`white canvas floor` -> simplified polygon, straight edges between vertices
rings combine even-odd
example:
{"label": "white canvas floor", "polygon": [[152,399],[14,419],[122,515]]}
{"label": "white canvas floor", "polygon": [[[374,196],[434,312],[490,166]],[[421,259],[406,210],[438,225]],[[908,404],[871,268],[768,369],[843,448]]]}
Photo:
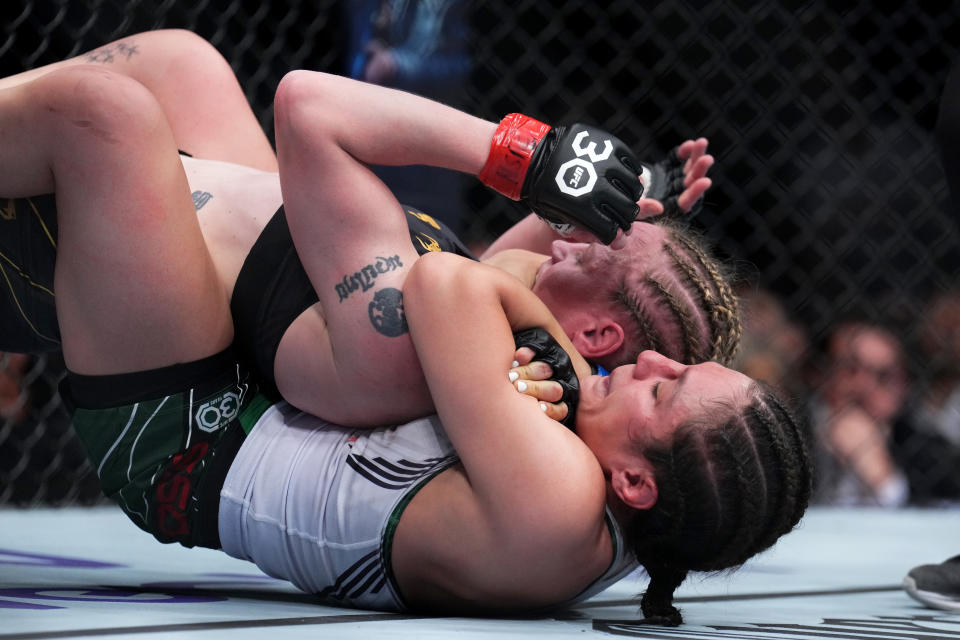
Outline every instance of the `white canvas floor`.
{"label": "white canvas floor", "polygon": [[267,578],[252,565],[214,551],[159,544],[131,524],[116,507],[94,509],[0,510],[0,640],[75,638],[218,640],[321,638],[474,638],[478,639],[626,637],[676,639],[809,639],[936,640],[960,637],[960,616],[923,608],[900,589],[900,580],[913,565],[940,561],[960,552],[960,510],[906,510],[902,511],[810,509],[798,530],[732,575],[690,578],[679,590],[677,602],[687,622],[676,630],[632,624],[641,617],[634,597],[645,588],[646,577],[636,573],[573,610],[550,616],[525,619],[431,618],[325,607],[286,583]]}

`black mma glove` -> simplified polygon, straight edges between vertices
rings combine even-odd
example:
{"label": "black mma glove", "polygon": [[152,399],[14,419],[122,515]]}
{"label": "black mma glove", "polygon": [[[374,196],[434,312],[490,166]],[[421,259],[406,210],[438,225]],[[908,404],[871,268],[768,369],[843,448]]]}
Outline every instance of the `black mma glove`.
{"label": "black mma glove", "polygon": [[569,356],[547,330],[538,327],[517,331],[514,335],[516,348],[527,347],[534,351],[534,360],[546,362],[552,368],[552,375],[550,379],[559,383],[563,390],[561,401],[566,402],[568,409],[568,413],[561,423],[575,433],[575,419],[579,398],[579,382]]}
{"label": "black mma glove", "polygon": [[510,114],[503,119],[494,135],[489,156],[479,177],[484,184],[513,199],[525,202],[536,213],[562,234],[569,224],[585,228],[607,245],[615,239],[618,228],[628,230],[640,210],[636,203],[643,194],[643,187],[639,179],[641,165],[622,141],[604,130],[578,123],[554,128],[520,114]]}

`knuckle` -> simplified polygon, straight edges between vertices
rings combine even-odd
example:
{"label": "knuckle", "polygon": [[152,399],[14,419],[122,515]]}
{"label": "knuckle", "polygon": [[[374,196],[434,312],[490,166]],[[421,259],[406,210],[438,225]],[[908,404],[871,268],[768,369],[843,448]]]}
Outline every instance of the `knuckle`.
{"label": "knuckle", "polygon": [[551,377],[553,372],[550,365],[542,361],[538,361],[535,368],[537,376],[542,379],[547,379]]}

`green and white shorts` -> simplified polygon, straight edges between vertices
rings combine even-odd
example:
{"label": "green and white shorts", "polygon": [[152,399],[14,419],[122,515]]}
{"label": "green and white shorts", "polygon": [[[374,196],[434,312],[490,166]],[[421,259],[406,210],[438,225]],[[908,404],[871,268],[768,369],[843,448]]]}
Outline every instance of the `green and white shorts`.
{"label": "green and white shorts", "polygon": [[229,350],[199,361],[144,372],[104,376],[67,375],[61,387],[61,395],[75,409],[73,424],[100,479],[103,492],[118,503],[134,523],[163,542],[178,542],[186,546],[220,547],[217,523],[219,496],[227,470],[249,431],[273,400],[259,392],[248,373]]}

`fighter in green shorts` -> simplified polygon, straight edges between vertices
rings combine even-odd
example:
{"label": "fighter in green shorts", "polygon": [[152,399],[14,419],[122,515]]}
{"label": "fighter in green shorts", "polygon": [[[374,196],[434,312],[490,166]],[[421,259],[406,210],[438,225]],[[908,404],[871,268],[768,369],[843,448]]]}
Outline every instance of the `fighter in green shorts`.
{"label": "fighter in green shorts", "polygon": [[229,350],[199,361],[146,372],[100,376],[70,375],[61,390],[66,401],[74,406],[74,427],[98,473],[104,493],[117,502],[135,524],[162,542],[177,542],[187,546],[220,547],[217,525],[219,495],[226,473],[246,435],[273,400],[260,393]]}

